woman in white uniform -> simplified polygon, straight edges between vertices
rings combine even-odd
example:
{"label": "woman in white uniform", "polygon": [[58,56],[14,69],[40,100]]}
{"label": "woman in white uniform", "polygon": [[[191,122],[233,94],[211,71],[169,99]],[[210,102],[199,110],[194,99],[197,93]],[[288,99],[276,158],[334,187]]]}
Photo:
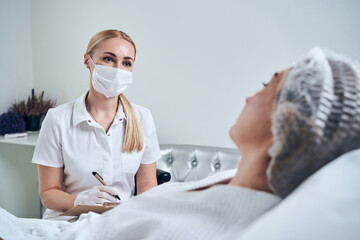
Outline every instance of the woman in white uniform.
{"label": "woman in white uniform", "polygon": [[[90,73],[90,89],[79,98],[73,101],[49,110],[43,122],[32,161],[38,165],[39,181],[39,193],[42,203],[47,209],[44,215],[43,219],[55,219],[60,213],[78,205],[101,205],[108,202],[113,203],[119,202],[117,196],[123,200],[129,199],[135,192],[135,173],[137,185],[137,193],[140,194],[157,185],[156,174],[156,162],[161,156],[153,119],[149,109],[130,103],[123,94],[125,90],[132,82],[132,74],[136,53],[135,44],[126,33],[116,30],[106,30],[98,33],[91,38],[84,56],[84,63]],[[108,186],[102,186],[92,174],[93,170],[102,176]]]}

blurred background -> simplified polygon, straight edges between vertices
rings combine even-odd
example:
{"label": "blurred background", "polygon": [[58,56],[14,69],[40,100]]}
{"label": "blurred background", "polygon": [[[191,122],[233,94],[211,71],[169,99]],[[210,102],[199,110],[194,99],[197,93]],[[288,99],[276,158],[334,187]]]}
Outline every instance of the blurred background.
{"label": "blurred background", "polygon": [[160,144],[189,144],[228,147],[235,147],[228,136],[229,129],[235,121],[245,103],[245,98],[262,88],[262,82],[268,82],[274,72],[287,68],[315,45],[331,49],[360,61],[360,0],[306,0],[298,1],[276,0],[271,1],[263,0],[184,0],[180,1],[158,0],[146,1],[98,0],[0,0],[0,113],[5,112],[12,103],[26,98],[30,95],[32,87],[37,92],[45,91],[45,96],[57,100],[57,105],[76,99],[89,88],[89,73],[83,63],[83,58],[88,42],[93,35],[101,30],[114,28],[127,32],[137,45],[137,56],[134,68],[134,84],[124,93],[132,102],[147,107],[152,111],[156,125]]}

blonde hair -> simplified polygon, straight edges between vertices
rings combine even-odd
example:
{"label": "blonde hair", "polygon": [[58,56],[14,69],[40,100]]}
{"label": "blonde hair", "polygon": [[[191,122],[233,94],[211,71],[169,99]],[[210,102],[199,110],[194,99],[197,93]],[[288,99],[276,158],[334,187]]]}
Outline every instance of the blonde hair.
{"label": "blonde hair", "polygon": [[91,57],[92,55],[94,50],[103,42],[108,39],[113,38],[121,38],[131,43],[134,48],[135,52],[135,58],[136,56],[136,47],[132,39],[125,33],[121,31],[113,29],[109,29],[111,30],[104,30],[99,32],[92,37],[89,42],[87,47],[87,51],[86,51]]}
{"label": "blonde hair", "polygon": [[[140,151],[143,147],[143,137],[136,115],[135,111],[132,105],[126,98],[123,94],[119,94],[120,103],[122,104],[126,118],[126,124],[125,133],[123,141],[122,151],[125,152],[130,153],[134,151]],[[108,39],[113,38],[121,38],[131,43],[134,48],[136,56],[136,48],[134,43],[130,37],[125,33],[119,30],[109,29],[111,30],[106,30],[99,32],[92,37],[89,42],[86,53],[91,56],[96,48],[103,42]]]}

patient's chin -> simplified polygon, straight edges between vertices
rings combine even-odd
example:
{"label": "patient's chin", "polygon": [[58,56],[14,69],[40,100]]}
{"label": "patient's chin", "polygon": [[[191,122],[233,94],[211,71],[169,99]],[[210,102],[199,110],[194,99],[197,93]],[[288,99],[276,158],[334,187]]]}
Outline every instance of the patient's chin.
{"label": "patient's chin", "polygon": [[234,126],[232,126],[229,131],[229,137],[230,137],[232,141],[234,141],[233,136],[233,132],[232,134]]}

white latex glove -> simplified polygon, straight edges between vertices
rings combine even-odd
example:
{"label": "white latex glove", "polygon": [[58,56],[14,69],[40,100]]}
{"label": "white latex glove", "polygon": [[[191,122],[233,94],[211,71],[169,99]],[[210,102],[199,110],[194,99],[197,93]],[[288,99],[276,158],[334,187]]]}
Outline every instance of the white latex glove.
{"label": "white latex glove", "polygon": [[120,192],[116,189],[112,187],[108,186],[95,186],[86,194],[88,195],[78,195],[75,200],[74,202],[74,206],[81,205],[102,205],[105,203],[119,203],[120,201],[113,196],[117,195],[120,196]]}

